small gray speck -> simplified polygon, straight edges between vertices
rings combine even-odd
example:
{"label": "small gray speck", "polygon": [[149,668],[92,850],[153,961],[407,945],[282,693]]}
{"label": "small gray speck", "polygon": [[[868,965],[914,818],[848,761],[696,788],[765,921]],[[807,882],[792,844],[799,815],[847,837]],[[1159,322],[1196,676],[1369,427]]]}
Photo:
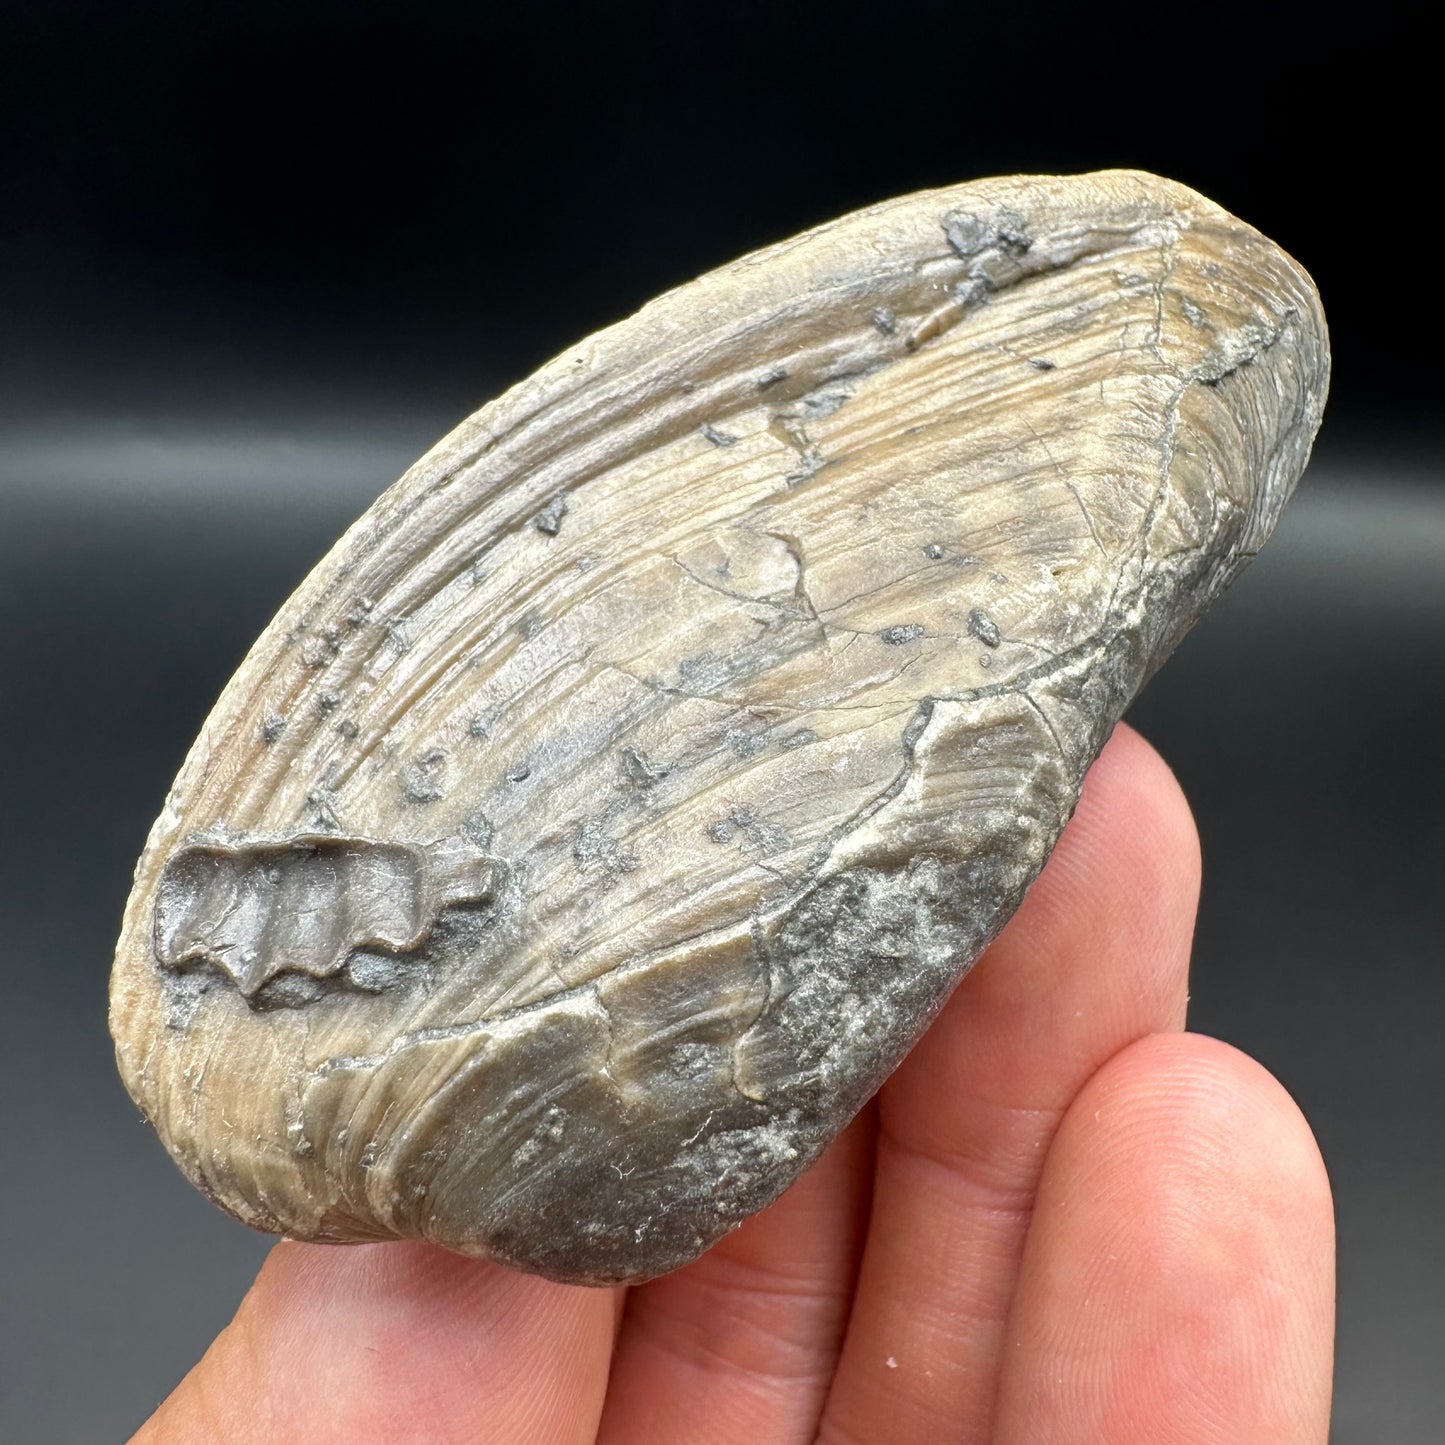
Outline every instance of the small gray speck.
{"label": "small gray speck", "polygon": [[322,691],[317,698],[318,709],[324,714],[334,711],[339,705],[341,701],[340,695],[333,691]]}
{"label": "small gray speck", "polygon": [[408,621],[405,617],[397,616],[388,619],[386,625],[388,641],[395,652],[399,654],[407,652],[412,644],[408,625]]}
{"label": "small gray speck", "polygon": [[787,832],[776,825],[759,818],[750,809],[734,808],[729,815],[729,822],[737,829],[742,831],[748,844],[766,854],[781,851],[789,846],[790,841]]}
{"label": "small gray speck", "polygon": [[976,306],[986,301],[996,288],[991,279],[982,273],[968,277],[953,288],[954,297],[964,306]]}
{"label": "small gray speck", "polygon": [[964,259],[971,259],[987,247],[994,238],[994,233],[980,217],[971,212],[956,210],[945,214],[941,224],[947,242],[957,255]]}
{"label": "small gray speck", "polygon": [[695,690],[704,691],[722,684],[732,675],[727,659],[705,652],[697,656],[683,659],[677,666],[678,675],[684,685]]}
{"label": "small gray speck", "polygon": [[507,771],[506,776],[508,780],[514,783],[519,783],[528,779],[531,774],[530,764],[523,762],[519,762],[512,765]]}
{"label": "small gray speck", "polygon": [[483,812],[478,811],[467,818],[461,825],[462,833],[479,847],[485,849],[490,846],[493,835],[493,825]]}
{"label": "small gray speck", "polygon": [[536,637],[542,630],[544,625],[541,619],[534,610],[529,610],[521,616],[516,625],[517,632],[526,640],[530,640]]}
{"label": "small gray speck", "polygon": [[711,824],[708,828],[708,835],[715,843],[724,844],[732,840],[733,836],[733,830],[727,822],[721,820]]}
{"label": "small gray speck", "polygon": [[785,476],[784,480],[787,485],[794,486],[811,479],[824,466],[824,459],[820,450],[814,446],[809,446],[802,453],[801,458],[803,465],[795,471]]}
{"label": "small gray speck", "polygon": [[634,871],[640,865],[636,850],[621,846],[605,832],[605,824],[602,820],[584,819],[574,833],[572,851],[573,857],[578,865],[584,867],[598,862],[608,874],[615,875]]}
{"label": "small gray speck", "polygon": [[976,608],[971,610],[968,620],[968,631],[990,648],[998,648],[1002,639],[1000,631],[996,624],[980,610]]}
{"label": "small gray speck", "polygon": [[901,645],[915,640],[923,634],[925,630],[921,624],[893,625],[882,630],[879,634],[881,640],[887,645]]}
{"label": "small gray speck", "polygon": [[931,543],[926,545],[923,549],[925,556],[932,560],[941,560],[945,555],[945,549],[941,544],[935,543]]}
{"label": "small gray speck", "polygon": [[1017,256],[1025,253],[1031,248],[1032,239],[1028,232],[1026,218],[1018,211],[1010,207],[1003,207],[998,210],[995,229],[998,243],[1008,255]]}
{"label": "small gray speck", "polygon": [[473,715],[470,720],[468,727],[469,736],[479,739],[485,739],[489,736],[495,721],[495,710],[489,709]]}
{"label": "small gray speck", "polygon": [[586,554],[577,559],[575,565],[579,572],[585,573],[593,569],[599,563],[599,558],[594,554]]}
{"label": "small gray speck", "polygon": [[727,744],[737,756],[744,759],[750,759],[762,752],[765,746],[765,740],[760,735],[746,732],[739,729],[732,729],[727,732]]}
{"label": "small gray speck", "polygon": [[665,765],[653,763],[637,750],[631,748],[623,749],[622,758],[625,775],[633,782],[643,787],[650,787],[667,777],[671,769]]}
{"label": "small gray speck", "polygon": [[368,597],[361,597],[344,620],[347,627],[355,629],[362,626],[375,606],[374,600]]}
{"label": "small gray speck", "polygon": [[872,323],[880,333],[890,336],[896,334],[898,325],[896,315],[890,308],[882,307],[875,309],[872,314]]}
{"label": "small gray speck", "polygon": [[1033,368],[1042,372],[1047,372],[1056,369],[1056,364],[1049,360],[1042,358],[1030,358],[1028,364]]}
{"label": "small gray speck", "polygon": [[734,446],[738,439],[735,435],[722,431],[710,423],[704,422],[700,428],[701,433],[706,440],[715,446],[725,448]]}
{"label": "small gray speck", "polygon": [[268,711],[262,723],[261,734],[263,741],[268,745],[276,742],[284,732],[288,722],[285,717],[278,713]]}
{"label": "small gray speck", "polygon": [[538,531],[553,537],[560,531],[562,520],[568,512],[568,505],[564,494],[558,496],[548,503],[533,519],[533,525]]}
{"label": "small gray speck", "polygon": [[842,408],[851,398],[851,394],[845,391],[819,392],[803,399],[802,406],[805,413],[811,418],[823,418],[831,415]]}
{"label": "small gray speck", "polygon": [[443,786],[447,755],[443,749],[433,748],[408,763],[401,771],[401,784],[403,800],[408,804],[421,805],[437,801],[443,797],[445,790]]}
{"label": "small gray speck", "polygon": [[765,390],[781,382],[787,378],[789,373],[786,367],[780,364],[771,367],[758,376],[755,383],[758,390]]}
{"label": "small gray speck", "polygon": [[813,729],[803,729],[789,735],[783,739],[783,746],[790,750],[805,746],[814,742],[818,741],[818,735]]}
{"label": "small gray speck", "polygon": [[312,825],[324,831],[339,831],[341,825],[336,806],[337,796],[335,792],[322,786],[309,791],[306,800],[309,807]]}
{"label": "small gray speck", "polygon": [[349,740],[355,739],[359,734],[359,725],[352,719],[343,719],[336,724],[336,731],[343,737]]}
{"label": "small gray speck", "polygon": [[1206,318],[1203,310],[1189,300],[1181,298],[1181,308],[1187,322],[1191,327],[1198,328],[1204,326]]}

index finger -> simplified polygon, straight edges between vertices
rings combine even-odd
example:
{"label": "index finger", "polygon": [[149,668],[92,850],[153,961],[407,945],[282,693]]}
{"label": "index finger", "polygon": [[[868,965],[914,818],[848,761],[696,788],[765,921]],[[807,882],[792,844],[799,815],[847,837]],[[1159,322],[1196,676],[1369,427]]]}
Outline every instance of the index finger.
{"label": "index finger", "polygon": [[1112,1055],[1139,1037],[1184,1026],[1189,954],[1199,882],[1198,840],[1188,807],[1167,765],[1135,732],[1121,725],[1088,775],[1078,809],[1021,908],[882,1092],[873,1213],[852,1321],[824,1421],[823,1440],[987,1439],[1007,1319],[1044,1155],[1064,1112],[1087,1079]]}

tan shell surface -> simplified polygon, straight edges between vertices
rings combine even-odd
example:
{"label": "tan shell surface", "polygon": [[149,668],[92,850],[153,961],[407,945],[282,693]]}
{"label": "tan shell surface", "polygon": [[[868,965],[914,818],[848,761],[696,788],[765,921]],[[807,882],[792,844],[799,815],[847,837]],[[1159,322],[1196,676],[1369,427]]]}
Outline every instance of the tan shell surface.
{"label": "tan shell surface", "polygon": [[355,523],[282,609],[229,685],[182,769],[138,866],[112,979],[112,1025],[124,1081],[188,1176],[247,1224],[304,1239],[423,1237],[570,1280],[637,1279],[683,1263],[787,1186],[885,1078],[1022,896],[1075,804],[1082,774],[1141,683],[1268,534],[1306,460],[1328,382],[1324,321],[1309,278],[1269,241],[1190,190],[1144,174],[988,180],[890,201],[751,256],[677,290],[570,350],[458,427]]}

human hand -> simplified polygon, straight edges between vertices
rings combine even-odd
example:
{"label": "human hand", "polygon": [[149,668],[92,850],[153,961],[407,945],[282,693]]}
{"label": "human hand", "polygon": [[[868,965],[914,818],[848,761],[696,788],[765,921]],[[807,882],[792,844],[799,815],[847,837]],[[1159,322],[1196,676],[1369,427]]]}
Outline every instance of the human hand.
{"label": "human hand", "polygon": [[415,1243],[336,1248],[284,1242],[273,1251],[232,1323],[137,1437],[143,1445],[417,1442],[421,1445],[741,1445],[989,1442],[993,1445],[1324,1445],[1328,1428],[1333,1322],[1333,1219],[1328,1183],[1309,1126],[1279,1084],[1255,1062],[1223,1044],[1183,1032],[1199,850],[1189,811],[1168,769],[1139,737],[1121,726],[1090,774],[1078,811],[1024,905],[876,1100],[780,1201],[682,1271],[631,1290],[564,1287]]}

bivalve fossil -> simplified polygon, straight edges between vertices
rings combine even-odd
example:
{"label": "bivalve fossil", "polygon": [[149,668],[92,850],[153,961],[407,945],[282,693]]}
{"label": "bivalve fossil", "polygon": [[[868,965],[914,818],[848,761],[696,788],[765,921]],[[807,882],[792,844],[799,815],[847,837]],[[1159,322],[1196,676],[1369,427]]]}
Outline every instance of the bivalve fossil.
{"label": "bivalve fossil", "polygon": [[182,769],[141,857],[113,972],[111,1020],[124,1082],[187,1176],[241,1221],[295,1239],[346,1241],[415,1237],[573,1282],[643,1279],[683,1264],[783,1191],[844,1126],[904,1055],[1034,880],[1075,804],[1084,772],[1141,684],[1268,536],[1306,460],[1323,404],[1329,366],[1323,316],[1308,276],[1260,234],[1185,187],[1140,173],[980,181],[879,204],[712,272],[571,349],[459,426],[373,505],[288,600],[225,690]]}

